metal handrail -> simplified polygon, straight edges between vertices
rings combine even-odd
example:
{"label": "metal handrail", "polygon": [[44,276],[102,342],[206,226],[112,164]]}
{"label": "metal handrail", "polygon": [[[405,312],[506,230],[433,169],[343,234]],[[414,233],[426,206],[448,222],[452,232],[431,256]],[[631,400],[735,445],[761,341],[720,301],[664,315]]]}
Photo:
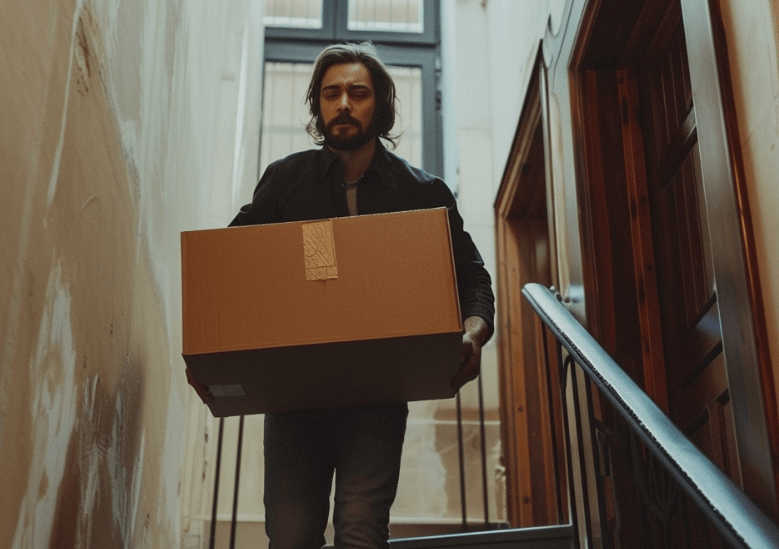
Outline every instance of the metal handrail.
{"label": "metal handrail", "polygon": [[779,528],[730,479],[693,445],[659,408],[606,352],[562,304],[557,294],[539,284],[532,283],[525,286],[522,293],[543,322],[575,361],[630,426],[656,458],[675,479],[681,488],[725,539],[735,547],[754,548],[779,547]]}

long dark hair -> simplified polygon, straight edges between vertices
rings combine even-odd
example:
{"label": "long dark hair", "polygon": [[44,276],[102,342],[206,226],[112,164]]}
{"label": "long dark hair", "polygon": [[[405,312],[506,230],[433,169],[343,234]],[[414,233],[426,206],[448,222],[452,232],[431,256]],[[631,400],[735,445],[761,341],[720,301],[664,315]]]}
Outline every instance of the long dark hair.
{"label": "long dark hair", "polygon": [[315,61],[313,73],[306,97],[311,117],[306,129],[318,145],[324,144],[325,129],[320,110],[320,94],[322,82],[327,69],[336,64],[361,63],[367,68],[371,76],[376,99],[376,108],[372,125],[377,135],[390,143],[394,149],[400,135],[391,135],[390,131],[394,126],[396,115],[396,95],[394,83],[386,67],[377,55],[375,48],[371,42],[364,42],[359,44],[350,43],[331,45],[322,50]]}

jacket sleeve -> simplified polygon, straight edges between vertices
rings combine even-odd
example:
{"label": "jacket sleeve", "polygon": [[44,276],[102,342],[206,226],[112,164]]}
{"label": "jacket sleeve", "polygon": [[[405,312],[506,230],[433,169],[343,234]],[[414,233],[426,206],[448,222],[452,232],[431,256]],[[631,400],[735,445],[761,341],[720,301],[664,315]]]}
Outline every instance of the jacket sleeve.
{"label": "jacket sleeve", "polygon": [[278,166],[278,162],[275,162],[268,166],[258,183],[253,194],[252,202],[243,206],[228,226],[238,226],[273,223],[280,221],[280,217],[277,207],[278,201],[274,194],[276,193],[277,181],[276,173]]}
{"label": "jacket sleeve", "polygon": [[485,267],[484,262],[469,233],[464,228],[464,222],[458,210],[456,200],[449,189],[443,181],[437,178],[434,184],[437,205],[447,207],[461,310],[462,318],[465,319],[471,316],[478,316],[485,320],[489,328],[490,338],[494,331],[495,300],[491,285],[491,278]]}

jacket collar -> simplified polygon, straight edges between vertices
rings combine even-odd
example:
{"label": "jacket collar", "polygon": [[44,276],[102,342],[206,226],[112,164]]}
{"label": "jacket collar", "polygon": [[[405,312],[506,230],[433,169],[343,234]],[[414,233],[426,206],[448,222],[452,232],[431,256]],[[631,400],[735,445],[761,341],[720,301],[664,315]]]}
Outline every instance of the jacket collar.
{"label": "jacket collar", "polygon": [[[365,174],[373,172],[377,175],[378,180],[390,186],[393,190],[398,191],[397,184],[394,177],[392,177],[392,166],[388,152],[380,139],[377,138],[377,144],[374,156]],[[329,149],[324,145],[319,152],[319,166],[318,171],[321,180],[332,174],[331,170],[341,169],[340,159]]]}

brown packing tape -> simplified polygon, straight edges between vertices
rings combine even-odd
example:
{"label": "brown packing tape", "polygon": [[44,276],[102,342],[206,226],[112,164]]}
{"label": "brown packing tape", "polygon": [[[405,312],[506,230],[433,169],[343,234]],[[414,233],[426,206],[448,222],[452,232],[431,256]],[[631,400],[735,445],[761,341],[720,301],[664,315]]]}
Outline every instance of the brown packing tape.
{"label": "brown packing tape", "polygon": [[306,280],[321,280],[334,279],[338,277],[332,224],[330,220],[304,223],[302,227]]}

